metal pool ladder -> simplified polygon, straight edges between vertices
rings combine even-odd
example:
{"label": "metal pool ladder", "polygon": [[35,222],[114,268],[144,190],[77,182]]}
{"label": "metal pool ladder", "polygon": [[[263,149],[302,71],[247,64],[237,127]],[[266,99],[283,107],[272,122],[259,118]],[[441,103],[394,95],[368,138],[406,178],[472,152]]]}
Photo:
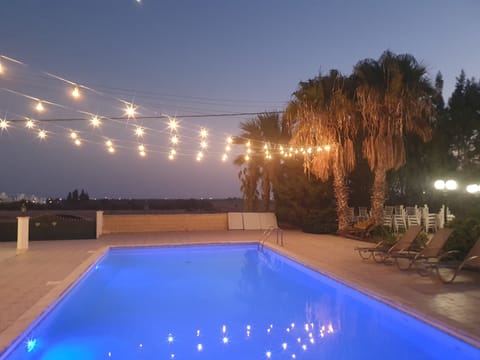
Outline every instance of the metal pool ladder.
{"label": "metal pool ladder", "polygon": [[267,240],[271,235],[274,231],[276,234],[276,244],[282,246],[283,248],[284,244],[283,235],[283,230],[277,227],[275,227],[271,226],[265,230],[264,231],[258,243],[258,250],[259,250],[263,251],[264,247],[264,245]]}

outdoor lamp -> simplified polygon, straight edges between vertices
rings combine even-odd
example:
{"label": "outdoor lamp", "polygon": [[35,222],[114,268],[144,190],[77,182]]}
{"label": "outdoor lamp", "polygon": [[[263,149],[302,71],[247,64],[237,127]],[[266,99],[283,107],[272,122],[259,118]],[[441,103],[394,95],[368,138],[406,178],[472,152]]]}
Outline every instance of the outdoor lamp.
{"label": "outdoor lamp", "polygon": [[478,184],[469,184],[466,188],[466,190],[468,193],[475,194],[479,192],[480,192],[480,185]]}
{"label": "outdoor lamp", "polygon": [[444,195],[445,195],[444,214],[444,226],[446,225],[448,221],[447,212],[446,195],[448,191],[455,190],[457,189],[458,185],[456,181],[451,179],[445,181],[440,179],[434,182],[434,185],[435,189],[443,191]]}

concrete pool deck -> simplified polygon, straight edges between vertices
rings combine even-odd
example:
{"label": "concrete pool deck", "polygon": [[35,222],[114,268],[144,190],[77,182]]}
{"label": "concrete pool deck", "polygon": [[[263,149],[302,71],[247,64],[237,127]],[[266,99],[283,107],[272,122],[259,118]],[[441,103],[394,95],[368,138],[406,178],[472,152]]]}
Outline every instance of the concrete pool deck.
{"label": "concrete pool deck", "polygon": [[[284,231],[285,247],[279,247],[274,244],[273,236],[267,241],[267,245],[337,280],[354,287],[384,302],[392,304],[410,314],[434,325],[480,348],[480,272],[463,271],[453,284],[444,285],[433,278],[419,276],[413,271],[402,272],[394,265],[387,265],[361,260],[353,248],[366,243],[337,236],[307,234],[297,231]],[[30,249],[22,254],[16,254],[16,243],[0,243],[0,353],[92,264],[110,246],[136,246],[180,244],[233,243],[237,242],[256,241],[261,238],[262,231],[203,231],[199,232],[180,232],[117,234],[103,236],[96,240],[38,241],[30,242]]]}

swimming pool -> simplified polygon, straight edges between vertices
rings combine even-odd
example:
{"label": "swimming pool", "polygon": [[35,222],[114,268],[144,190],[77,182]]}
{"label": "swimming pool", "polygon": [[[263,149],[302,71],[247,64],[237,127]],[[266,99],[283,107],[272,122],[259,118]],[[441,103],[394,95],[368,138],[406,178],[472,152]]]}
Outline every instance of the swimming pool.
{"label": "swimming pool", "polygon": [[479,359],[479,350],[430,326],[265,248],[264,252],[258,251],[256,245],[214,245],[152,248],[114,248],[109,250],[46,315],[30,327],[0,358],[5,359],[192,359],[243,359],[385,359]]}

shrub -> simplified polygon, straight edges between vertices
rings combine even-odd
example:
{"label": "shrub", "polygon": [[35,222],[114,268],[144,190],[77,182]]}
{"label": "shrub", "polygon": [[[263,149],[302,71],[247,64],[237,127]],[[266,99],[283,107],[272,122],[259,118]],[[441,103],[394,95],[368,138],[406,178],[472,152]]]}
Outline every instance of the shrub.
{"label": "shrub", "polygon": [[303,221],[302,230],[307,233],[313,233],[317,234],[328,233],[336,233],[337,229],[337,224],[336,213],[335,209],[324,209],[320,210],[311,210],[305,217]]}
{"label": "shrub", "polygon": [[454,219],[450,225],[455,230],[445,245],[445,251],[456,250],[458,251],[458,258],[462,260],[473,246],[476,241],[480,236],[480,217],[467,217],[465,218],[458,218]]}

